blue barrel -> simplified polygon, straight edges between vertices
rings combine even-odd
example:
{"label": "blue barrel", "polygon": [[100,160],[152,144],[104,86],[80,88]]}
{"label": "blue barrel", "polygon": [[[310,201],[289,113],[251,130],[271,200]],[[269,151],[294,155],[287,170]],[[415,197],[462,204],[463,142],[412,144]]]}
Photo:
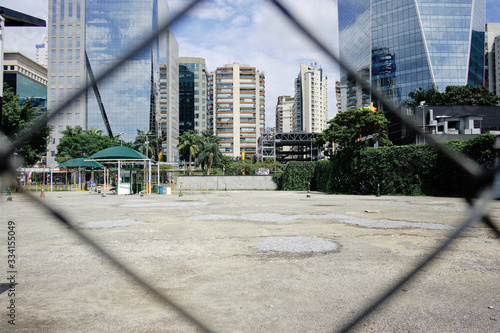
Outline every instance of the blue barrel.
{"label": "blue barrel", "polygon": [[163,194],[164,192],[164,186],[158,186],[158,194]]}

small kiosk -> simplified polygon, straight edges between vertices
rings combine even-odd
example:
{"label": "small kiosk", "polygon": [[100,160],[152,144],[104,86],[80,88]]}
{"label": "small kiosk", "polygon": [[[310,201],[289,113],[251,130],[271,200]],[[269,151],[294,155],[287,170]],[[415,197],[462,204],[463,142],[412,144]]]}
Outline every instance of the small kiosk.
{"label": "small kiosk", "polygon": [[[139,152],[130,148],[123,146],[118,146],[104,149],[90,156],[88,160],[98,161],[103,164],[113,164],[117,165],[117,171],[116,182],[110,181],[112,186],[114,185],[117,194],[121,195],[134,193],[135,192],[133,179],[137,179],[137,173],[133,174],[134,167],[123,167],[129,165],[135,166],[137,164],[142,164],[144,167],[144,173],[143,182],[148,182],[147,191],[151,195],[151,160]],[[146,165],[148,168],[148,172],[146,177]]]}

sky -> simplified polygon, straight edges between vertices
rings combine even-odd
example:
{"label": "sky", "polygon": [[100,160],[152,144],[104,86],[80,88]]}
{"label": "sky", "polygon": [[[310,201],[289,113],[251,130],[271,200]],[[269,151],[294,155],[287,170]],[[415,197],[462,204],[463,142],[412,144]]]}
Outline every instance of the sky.
{"label": "sky", "polygon": [[[179,56],[206,58],[207,70],[212,71],[221,66],[237,62],[255,67],[266,74],[266,127],[275,127],[275,109],[278,96],[285,95],[293,95],[294,80],[299,73],[300,63],[310,64],[314,63],[325,71],[328,78],[329,119],[334,117],[336,110],[335,83],[339,76],[338,66],[330,60],[298,31],[268,0],[209,0],[204,2],[171,29],[179,44]],[[338,47],[337,0],[282,0],[283,4],[306,25],[335,53]],[[43,35],[47,32],[46,28],[5,27],[4,51],[16,51],[36,60],[36,44],[41,42]],[[2,0],[2,6],[47,20],[48,0]],[[487,0],[487,22],[500,22],[500,0]],[[171,15],[176,13],[187,4],[190,0],[167,0]]]}

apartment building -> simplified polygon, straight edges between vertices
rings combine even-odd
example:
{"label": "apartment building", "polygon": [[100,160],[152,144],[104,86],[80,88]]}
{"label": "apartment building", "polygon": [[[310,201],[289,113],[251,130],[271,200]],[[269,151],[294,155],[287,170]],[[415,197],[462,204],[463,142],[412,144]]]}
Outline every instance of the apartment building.
{"label": "apartment building", "polygon": [[219,147],[223,155],[230,157],[240,157],[244,151],[246,155],[255,155],[257,151],[258,139],[265,130],[265,75],[255,68],[248,65],[235,62],[217,68],[209,80],[213,86],[211,93],[213,102],[213,124],[215,134],[220,138]]}
{"label": "apartment building", "polygon": [[315,65],[308,65],[300,63],[300,71],[295,81],[295,92],[293,110],[293,132],[314,133],[318,133],[327,128],[328,114],[328,80],[325,72],[320,68]]}
{"label": "apartment building", "polygon": [[276,133],[284,133],[293,132],[293,122],[292,124],[293,116],[293,112],[294,98],[290,96],[279,96],[276,108]]}

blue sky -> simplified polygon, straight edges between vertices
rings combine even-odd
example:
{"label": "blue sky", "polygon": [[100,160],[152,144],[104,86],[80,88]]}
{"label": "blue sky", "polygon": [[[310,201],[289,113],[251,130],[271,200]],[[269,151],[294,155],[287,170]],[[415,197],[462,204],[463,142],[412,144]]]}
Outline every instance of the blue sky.
{"label": "blue sky", "polygon": [[[329,118],[333,117],[336,109],[336,102],[334,90],[335,82],[338,78],[338,67],[332,63],[306,39],[266,0],[210,0],[203,3],[172,29],[179,44],[180,56],[202,57],[206,59],[207,69],[212,70],[229,63],[238,62],[254,66],[266,73],[266,126],[274,126],[274,112],[278,95],[292,95],[294,78],[298,75],[300,61],[307,64],[316,63],[324,69],[329,79]],[[334,50],[337,44],[335,36],[338,30],[336,19],[336,3],[331,0],[282,0],[285,6],[307,24],[323,40]],[[4,45],[5,51],[18,51],[33,59],[36,58],[35,44],[40,43],[46,28],[33,28],[18,27],[5,29]],[[23,12],[47,20],[48,0],[2,0],[2,6]],[[487,22],[500,22],[500,0],[487,0]],[[168,0],[171,14],[176,12],[190,0]]]}

